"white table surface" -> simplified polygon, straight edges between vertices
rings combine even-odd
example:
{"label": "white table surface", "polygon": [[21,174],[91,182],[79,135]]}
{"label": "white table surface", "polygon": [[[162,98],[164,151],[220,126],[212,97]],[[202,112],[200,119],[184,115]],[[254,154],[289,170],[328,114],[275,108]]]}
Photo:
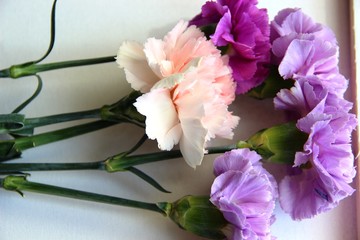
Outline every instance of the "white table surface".
{"label": "white table surface", "polygon": [[[202,239],[180,229],[169,220],[155,213],[114,206],[27,193],[23,199],[17,193],[0,190],[0,240],[26,239],[47,240],[87,240],[150,239],[159,240]],[[154,36],[160,38],[180,19],[189,19],[200,11],[200,7],[206,1],[182,0],[134,0],[130,1],[118,0],[59,0],[57,8],[56,41],[53,51],[44,62],[49,62],[115,55],[122,41],[128,39],[143,42],[146,38]],[[140,166],[140,168],[156,178],[164,187],[171,190],[172,194],[161,193],[128,173],[119,173],[109,174],[97,171],[67,172],[33,172],[29,180],[146,201],[172,201],[188,194],[200,195],[208,194],[213,179],[212,168],[213,156],[207,156],[203,165],[194,171],[180,159]],[[23,111],[29,117],[90,109],[114,102],[131,90],[124,80],[124,74],[114,63],[41,73],[44,83],[42,94]],[[49,38],[49,20],[52,1],[46,0],[0,0],[0,69],[16,64],[39,58],[47,49]],[[126,125],[121,125],[68,140],[25,151],[20,161],[33,162],[51,162],[96,161],[128,149],[142,134],[140,129]],[[294,222],[277,205],[276,212],[277,221],[272,225],[272,233],[280,240],[312,239],[317,240],[357,240],[356,221],[356,201],[355,194],[342,202],[336,209],[309,220]],[[340,63],[343,74],[350,79],[351,65],[349,39],[348,1],[340,0],[274,0],[272,1],[261,1],[260,6],[267,7],[271,19],[281,9],[288,7],[300,7],[316,20],[329,26],[336,32],[340,46]],[[281,113],[274,117],[271,101],[259,101],[239,96],[232,108],[242,118],[236,132],[235,139],[243,139],[261,128],[268,127],[282,120]],[[29,96],[36,86],[36,80],[33,76],[20,79],[0,79],[0,113],[8,113]],[[151,141],[143,150],[156,150],[156,144]]]}

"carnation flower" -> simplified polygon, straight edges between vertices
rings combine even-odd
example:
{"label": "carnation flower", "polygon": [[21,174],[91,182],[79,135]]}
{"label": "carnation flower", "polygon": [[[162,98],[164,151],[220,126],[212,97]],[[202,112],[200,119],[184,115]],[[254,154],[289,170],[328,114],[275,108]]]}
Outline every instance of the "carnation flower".
{"label": "carnation flower", "polygon": [[223,57],[211,41],[206,40],[202,32],[194,26],[189,26],[186,22],[180,21],[162,40],[151,38],[143,46],[133,42],[126,42],[120,48],[117,59],[118,64],[125,70],[127,80],[135,90],[139,90],[145,94],[139,97],[134,105],[140,113],[146,116],[146,132],[149,138],[157,140],[160,150],[171,150],[174,145],[179,143],[180,149],[187,163],[193,167],[200,164],[204,155],[206,143],[216,137],[232,138],[234,129],[238,122],[239,118],[232,115],[228,110],[228,105],[235,99],[235,84],[231,76],[231,69],[227,66],[228,57]]}
{"label": "carnation flower", "polygon": [[273,54],[275,55],[276,63],[279,63],[284,56],[287,49],[291,42],[296,39],[301,40],[312,40],[319,39],[323,42],[328,42],[333,46],[337,46],[337,42],[334,34],[331,29],[321,24],[317,23],[311,18],[303,13],[300,9],[295,8],[295,9],[288,8],[280,11],[271,23],[270,39],[271,39]]}
{"label": "carnation flower", "polygon": [[341,97],[343,96],[348,84],[344,76],[339,73],[338,63],[339,53],[339,48],[334,33],[327,27],[321,24],[314,22],[310,17],[305,15],[300,9],[285,9],[280,11],[271,23],[271,36],[273,59],[273,63],[279,65],[278,70],[280,75],[286,79],[292,79],[296,80],[305,78],[309,81],[313,82],[317,82],[326,87],[328,91]]}
{"label": "carnation flower", "polygon": [[[294,39],[289,45],[286,50],[286,52],[279,66],[279,71],[280,75],[286,79],[291,78],[296,79],[300,77],[315,75],[322,79],[326,79],[330,77],[339,73],[338,64],[338,48],[333,46],[330,42],[325,42],[320,39],[310,40],[306,40]],[[274,48],[274,52],[279,49]]]}
{"label": "carnation flower", "polygon": [[303,132],[308,134],[308,138],[302,150],[296,153],[293,167],[296,169],[295,174],[284,178],[279,185],[280,197],[280,203],[285,212],[289,213],[293,219],[298,219],[309,218],[322,212],[328,211],[338,205],[339,201],[352,194],[355,190],[349,185],[355,176],[354,163],[354,158],[351,147],[351,134],[357,124],[355,116],[349,112],[353,104],[336,95],[331,93],[319,83],[310,82],[302,79],[295,83],[295,86],[290,90],[282,90],[275,99],[275,103],[276,107],[290,111],[297,112],[297,116],[300,118],[297,122],[297,128]]}
{"label": "carnation flower", "polygon": [[270,60],[270,50],[268,17],[266,9],[257,9],[257,0],[242,0],[238,1],[224,0],[206,2],[202,8],[202,12],[189,22],[199,27],[204,26],[210,26],[217,23],[216,28],[210,37],[216,46],[221,47],[230,47],[226,53],[230,56],[229,63],[233,70],[233,76],[237,83],[237,87],[236,94],[244,93],[263,82],[268,73],[268,64]]}
{"label": "carnation flower", "polygon": [[275,199],[277,196],[277,186],[274,179],[261,165],[260,161],[261,157],[255,152],[248,149],[237,149],[226,153],[215,160],[214,167],[215,179],[211,189],[211,202],[222,211],[226,220],[232,224],[232,230],[229,239],[271,239],[270,226],[274,220],[273,213],[275,205]]}

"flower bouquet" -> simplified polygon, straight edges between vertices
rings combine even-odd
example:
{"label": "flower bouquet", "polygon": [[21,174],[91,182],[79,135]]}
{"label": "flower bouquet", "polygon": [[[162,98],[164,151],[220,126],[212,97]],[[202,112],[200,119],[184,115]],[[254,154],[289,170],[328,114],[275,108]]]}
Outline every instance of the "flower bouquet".
{"label": "flower bouquet", "polygon": [[[348,77],[339,66],[339,56],[343,51],[341,41],[330,27],[315,20],[303,9],[280,2],[271,7],[253,0],[214,1],[146,2],[101,1],[92,3],[59,1],[40,2],[44,11],[17,5],[16,9],[25,9],[15,28],[10,20],[18,15],[8,10],[16,3],[5,2],[1,20],[11,32],[4,35],[0,76],[5,83],[2,96],[6,102],[0,116],[0,182],[3,189],[0,197],[4,222],[1,226],[1,238],[72,239],[271,239],[300,239],[312,237],[319,239],[355,239],[354,194],[353,180],[356,175],[351,137],[357,125],[357,119],[351,111],[353,104],[345,94],[350,89]],[[323,232],[334,219],[347,222],[328,233]],[[313,224],[325,224],[323,229],[314,229]],[[84,10],[80,7],[94,4]],[[19,32],[28,31],[19,37]]]}

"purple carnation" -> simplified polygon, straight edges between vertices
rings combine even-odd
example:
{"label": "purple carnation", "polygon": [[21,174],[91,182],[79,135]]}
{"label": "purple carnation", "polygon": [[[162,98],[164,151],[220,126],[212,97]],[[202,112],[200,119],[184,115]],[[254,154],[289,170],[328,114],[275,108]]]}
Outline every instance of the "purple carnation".
{"label": "purple carnation", "polygon": [[[338,64],[338,47],[334,46],[329,42],[324,41],[320,39],[310,40],[294,39],[289,45],[286,50],[286,52],[279,66],[279,71],[280,75],[286,79],[291,78],[296,79],[300,77],[304,77],[314,75],[318,76],[319,78],[326,79],[330,77],[339,73]],[[274,47],[273,49],[274,53],[276,50]]]}
{"label": "purple carnation", "polygon": [[330,92],[318,82],[313,82],[302,79],[296,82],[294,87],[289,90],[281,90],[275,100],[276,107],[286,110],[296,112],[299,119],[297,122],[297,128],[309,135],[302,152],[296,153],[293,167],[297,170],[295,174],[284,178],[279,185],[280,197],[280,203],[285,212],[289,213],[293,219],[299,219],[308,218],[331,209],[338,205],[339,201],[352,194],[354,190],[350,185],[355,175],[354,162],[354,158],[351,147],[351,134],[357,125],[357,121],[354,114],[348,113],[352,107],[351,103],[336,95]]}
{"label": "purple carnation", "polygon": [[276,61],[277,65],[285,55],[286,50],[292,41],[296,39],[301,40],[308,40],[312,41],[316,39],[320,39],[321,41],[330,43],[333,46],[337,46],[337,43],[335,35],[330,28],[318,23],[314,22],[310,17],[306,15],[299,9],[292,9],[288,8],[280,11],[271,23],[271,40],[273,47],[273,52],[275,56]]}
{"label": "purple carnation", "polygon": [[274,103],[275,109],[287,111],[290,120],[296,120],[300,118],[304,117],[327,95],[327,91],[321,85],[317,84],[312,84],[304,79],[300,79],[294,83],[294,87],[290,89],[282,89],[277,95],[274,99]]}
{"label": "purple carnation", "polygon": [[342,111],[349,112],[353,104],[345,100],[336,93],[342,92],[346,90],[347,82],[344,78],[343,84],[339,81],[333,81],[334,83],[332,87],[330,82],[322,82],[317,76],[310,76],[305,78],[299,78],[291,89],[282,89],[274,99],[275,108],[279,110],[284,110],[288,112],[292,120],[297,120],[304,117],[322,102],[325,102],[327,112],[331,110],[337,112],[337,108]]}
{"label": "purple carnation", "polygon": [[309,17],[304,14],[300,9],[285,9],[280,11],[271,24],[271,36],[273,59],[273,63],[279,65],[279,74],[286,79],[292,79],[297,80],[300,78],[310,78],[311,82],[316,78],[320,82],[330,91],[340,96],[342,96],[347,86],[347,81],[339,72],[338,64],[339,52],[339,48],[334,33],[327,27],[315,22]]}
{"label": "purple carnation", "polygon": [[275,180],[261,165],[260,161],[261,157],[255,152],[248,149],[237,149],[226,153],[215,160],[214,167],[215,179],[211,189],[211,202],[223,212],[225,218],[233,226],[231,235],[228,239],[247,239],[251,240],[260,239],[271,239],[270,230],[270,226],[274,220],[273,212],[275,205],[275,198],[278,196],[277,191],[277,186]]}
{"label": "purple carnation", "polygon": [[189,22],[199,27],[215,24],[217,24],[214,34],[210,36],[215,45],[219,47],[229,46],[230,47],[227,53],[230,56],[229,63],[233,71],[233,76],[237,83],[237,88],[236,93],[241,94],[262,83],[268,73],[268,65],[270,61],[270,42],[269,38],[270,32],[270,28],[268,22],[268,17],[266,9],[257,9],[257,0],[239,0],[237,1],[227,0],[208,1],[202,8],[202,12]]}

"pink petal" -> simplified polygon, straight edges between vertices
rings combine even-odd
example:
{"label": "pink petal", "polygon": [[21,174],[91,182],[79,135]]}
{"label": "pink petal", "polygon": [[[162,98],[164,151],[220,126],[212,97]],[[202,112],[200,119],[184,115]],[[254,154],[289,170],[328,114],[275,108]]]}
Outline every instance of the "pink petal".
{"label": "pink petal", "polygon": [[162,62],[166,60],[166,55],[164,51],[164,42],[161,40],[153,38],[149,38],[145,44],[144,45],[144,51],[149,65],[156,75],[160,78],[161,78],[165,75],[162,74],[161,67]]}

